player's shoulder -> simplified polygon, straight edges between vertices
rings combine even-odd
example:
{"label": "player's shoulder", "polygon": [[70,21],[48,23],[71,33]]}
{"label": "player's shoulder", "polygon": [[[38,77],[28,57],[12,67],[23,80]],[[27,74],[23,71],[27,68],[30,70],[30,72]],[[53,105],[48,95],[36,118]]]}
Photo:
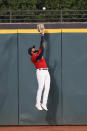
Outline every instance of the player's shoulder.
{"label": "player's shoulder", "polygon": [[39,51],[39,54],[42,50],[40,47],[38,51]]}
{"label": "player's shoulder", "polygon": [[32,60],[36,55],[34,53],[31,57]]}

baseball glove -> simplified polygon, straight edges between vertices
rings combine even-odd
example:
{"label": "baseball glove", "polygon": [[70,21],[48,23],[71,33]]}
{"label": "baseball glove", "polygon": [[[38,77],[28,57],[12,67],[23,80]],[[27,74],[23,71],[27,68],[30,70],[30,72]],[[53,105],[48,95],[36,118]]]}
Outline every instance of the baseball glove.
{"label": "baseball glove", "polygon": [[39,31],[42,35],[43,32],[45,32],[44,24],[38,24],[37,27],[38,33]]}

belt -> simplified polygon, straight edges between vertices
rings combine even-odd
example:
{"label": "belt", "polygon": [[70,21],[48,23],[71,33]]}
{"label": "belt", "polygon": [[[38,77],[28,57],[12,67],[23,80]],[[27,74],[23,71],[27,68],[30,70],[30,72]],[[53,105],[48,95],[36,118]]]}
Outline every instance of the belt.
{"label": "belt", "polygon": [[48,70],[48,68],[40,68],[37,70]]}

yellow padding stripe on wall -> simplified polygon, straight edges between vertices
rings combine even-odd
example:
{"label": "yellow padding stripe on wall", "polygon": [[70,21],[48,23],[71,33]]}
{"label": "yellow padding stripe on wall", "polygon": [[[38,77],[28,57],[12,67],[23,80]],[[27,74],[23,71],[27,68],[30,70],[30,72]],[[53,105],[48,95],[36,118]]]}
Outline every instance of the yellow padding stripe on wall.
{"label": "yellow padding stripe on wall", "polygon": [[87,33],[87,29],[62,29],[62,32],[65,33]]}
{"label": "yellow padding stripe on wall", "polygon": [[[18,33],[39,33],[37,29],[18,29]],[[61,33],[61,29],[45,29],[45,33]]]}
{"label": "yellow padding stripe on wall", "polygon": [[[39,33],[37,29],[0,29],[0,34],[7,34],[20,33]],[[61,29],[45,29],[45,33],[61,33]]]}
{"label": "yellow padding stripe on wall", "polygon": [[18,33],[18,30],[16,29],[0,29],[0,34],[9,34]]}
{"label": "yellow padding stripe on wall", "polygon": [[[21,33],[40,33],[36,30],[38,29],[0,29],[0,34],[8,34]],[[62,33],[60,32],[67,33],[87,33],[87,29],[45,29],[45,33]]]}

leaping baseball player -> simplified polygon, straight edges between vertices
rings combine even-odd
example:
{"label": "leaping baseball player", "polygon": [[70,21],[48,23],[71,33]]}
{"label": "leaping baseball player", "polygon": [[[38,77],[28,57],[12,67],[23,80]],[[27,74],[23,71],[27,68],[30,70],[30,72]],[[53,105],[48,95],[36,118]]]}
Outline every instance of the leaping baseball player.
{"label": "leaping baseball player", "polygon": [[[39,110],[43,110],[43,109],[47,111],[48,110],[47,106],[47,102],[50,88],[50,75],[48,69],[48,67],[46,63],[45,59],[43,55],[44,55],[45,44],[44,39],[44,32],[42,32],[41,35],[41,39],[40,48],[38,50],[34,47],[36,46],[32,46],[32,47],[28,49],[28,54],[32,55],[31,56],[31,60],[35,66],[36,68],[36,74],[38,83],[38,87],[36,99],[36,103],[35,107]],[[42,105],[41,102],[42,91],[43,92],[43,96]],[[44,89],[44,93],[43,91]]]}

